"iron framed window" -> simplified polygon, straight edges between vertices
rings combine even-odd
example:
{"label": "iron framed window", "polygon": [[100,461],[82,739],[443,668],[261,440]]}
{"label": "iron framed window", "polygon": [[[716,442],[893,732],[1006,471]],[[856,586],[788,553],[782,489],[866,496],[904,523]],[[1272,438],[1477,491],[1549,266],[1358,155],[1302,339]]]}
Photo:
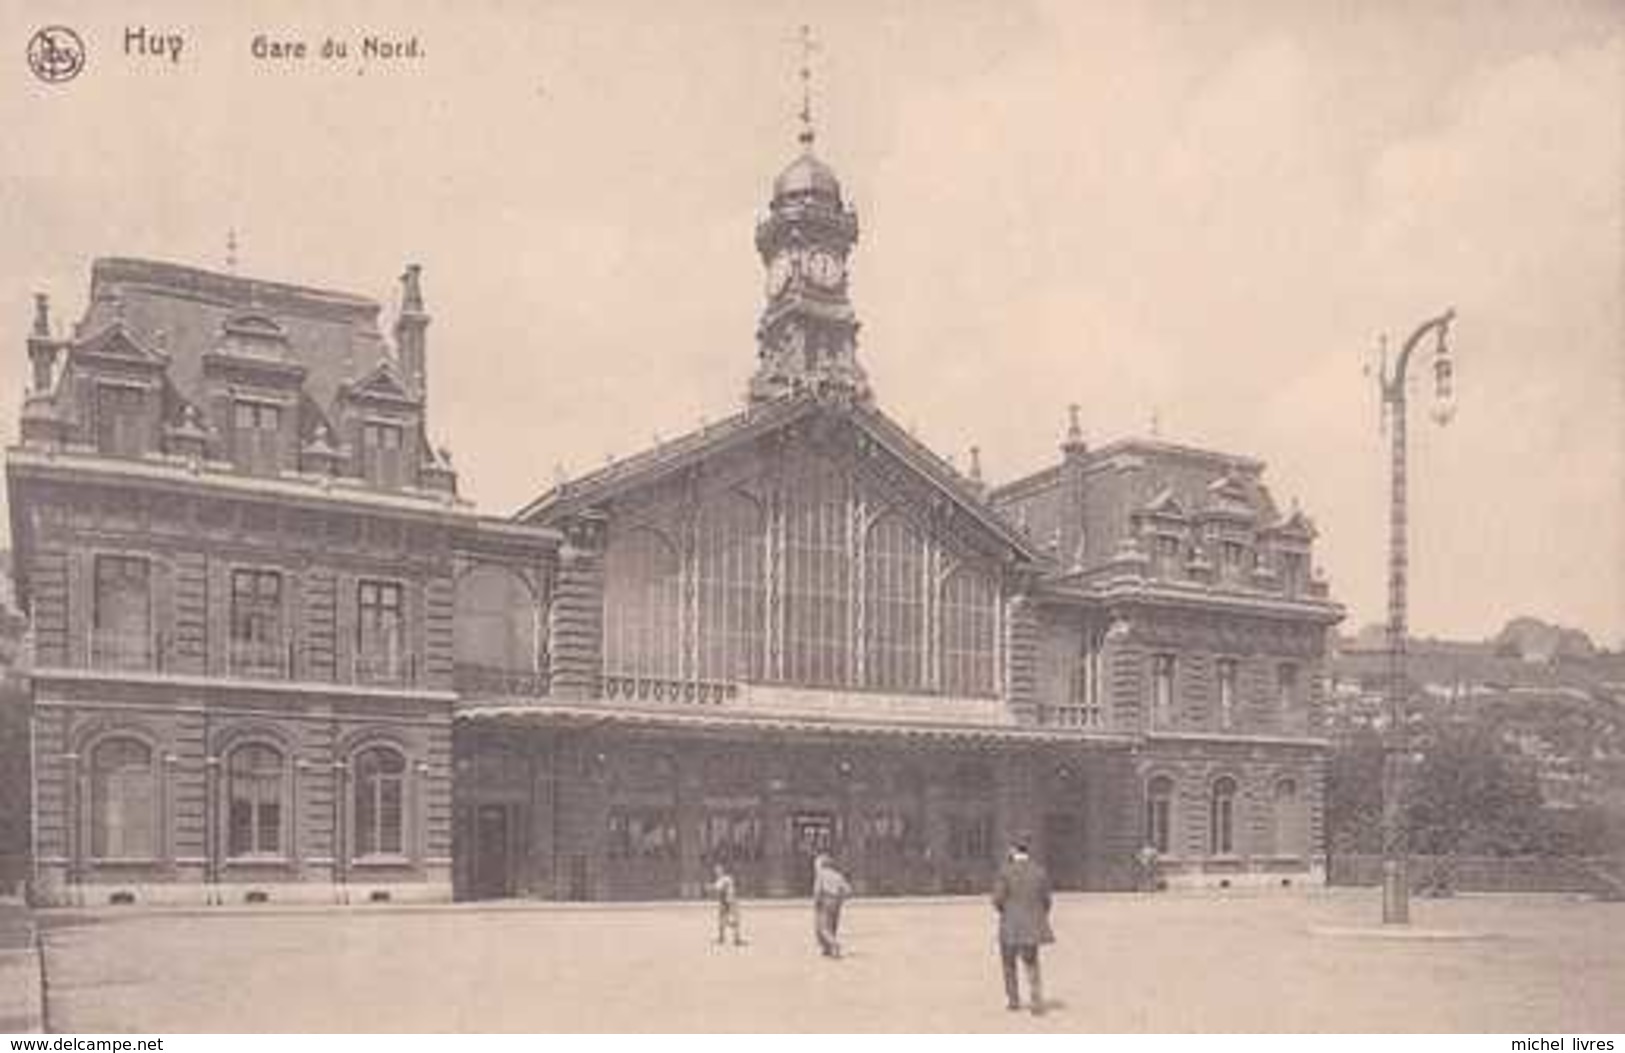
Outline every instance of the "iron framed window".
{"label": "iron framed window", "polygon": [[408,664],[406,650],[404,586],[399,582],[376,580],[361,580],[357,585],[357,621],[356,677],[359,682],[398,683],[407,680]]}
{"label": "iron framed window", "polygon": [[352,852],[354,858],[359,860],[375,857],[398,857],[405,853],[405,784],[406,762],[403,754],[390,747],[375,745],[356,754],[353,764],[353,825]]}
{"label": "iron framed window", "polygon": [[278,857],[284,854],[284,814],[285,764],[283,754],[272,746],[261,743],[246,743],[233,749],[227,758],[227,853],[230,858]]}

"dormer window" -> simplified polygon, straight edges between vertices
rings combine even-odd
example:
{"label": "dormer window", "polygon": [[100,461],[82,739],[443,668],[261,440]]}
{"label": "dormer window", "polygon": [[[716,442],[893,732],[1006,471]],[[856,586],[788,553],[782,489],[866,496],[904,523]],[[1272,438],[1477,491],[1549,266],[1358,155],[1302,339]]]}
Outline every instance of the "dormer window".
{"label": "dormer window", "polygon": [[400,424],[378,421],[363,422],[362,438],[363,476],[372,484],[383,487],[400,487],[404,481],[404,465],[403,458],[404,436]]}
{"label": "dormer window", "polygon": [[1155,567],[1157,576],[1163,578],[1175,578],[1179,577],[1181,548],[1180,539],[1170,535],[1158,535],[1155,544]]}
{"label": "dormer window", "polygon": [[249,400],[237,400],[233,406],[233,460],[241,470],[255,474],[275,474],[280,470],[281,458],[282,407],[275,403]]}
{"label": "dormer window", "polygon": [[147,392],[143,387],[122,384],[102,383],[95,388],[94,421],[97,449],[104,456],[134,458],[143,457],[149,446],[150,423],[148,419]]}
{"label": "dormer window", "polygon": [[1307,560],[1302,552],[1283,552],[1280,558],[1280,576],[1282,588],[1287,596],[1296,596],[1303,592],[1306,578],[1305,569]]}
{"label": "dormer window", "polygon": [[1227,540],[1222,542],[1220,547],[1221,569],[1224,580],[1231,582],[1241,582],[1250,568],[1251,552],[1247,545],[1238,541]]}

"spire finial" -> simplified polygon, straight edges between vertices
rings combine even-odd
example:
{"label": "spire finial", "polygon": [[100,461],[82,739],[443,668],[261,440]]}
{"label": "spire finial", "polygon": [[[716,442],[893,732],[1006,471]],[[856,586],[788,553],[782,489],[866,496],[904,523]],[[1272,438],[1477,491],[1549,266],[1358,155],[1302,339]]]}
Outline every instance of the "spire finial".
{"label": "spire finial", "polygon": [[820,47],[813,37],[810,25],[803,24],[800,28],[800,40],[802,59],[799,74],[802,84],[802,104],[799,115],[802,126],[798,138],[804,147],[810,150],[815,138],[811,101],[811,56]]}
{"label": "spire finial", "polygon": [[1074,402],[1068,406],[1068,426],[1066,440],[1070,445],[1082,442],[1082,436],[1080,418],[1080,406]]}
{"label": "spire finial", "polygon": [[400,278],[402,289],[402,301],[401,310],[406,313],[423,313],[425,308],[421,290],[421,266],[416,263],[408,263]]}
{"label": "spire finial", "polygon": [[225,263],[228,273],[235,275],[238,269],[238,241],[236,232],[234,227],[228,229],[226,244],[226,254]]}
{"label": "spire finial", "polygon": [[41,292],[35,292],[34,297],[35,310],[32,336],[46,338],[50,337],[49,304],[48,294]]}
{"label": "spire finial", "polygon": [[974,483],[979,484],[983,482],[980,454],[980,448],[974,445],[969,448],[969,460],[968,477]]}
{"label": "spire finial", "polygon": [[1153,406],[1150,419],[1150,435],[1152,439],[1161,438],[1161,422],[1160,409]]}

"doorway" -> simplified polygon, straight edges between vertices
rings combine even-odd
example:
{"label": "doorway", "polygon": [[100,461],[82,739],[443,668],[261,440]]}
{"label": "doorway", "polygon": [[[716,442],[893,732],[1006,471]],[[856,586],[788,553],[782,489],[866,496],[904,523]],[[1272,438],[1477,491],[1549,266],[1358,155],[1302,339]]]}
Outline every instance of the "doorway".
{"label": "doorway", "polygon": [[512,821],[513,806],[502,804],[481,804],[475,808],[473,867],[470,886],[475,899],[490,899],[511,897],[514,892],[512,869],[513,853],[511,838],[514,825]]}
{"label": "doorway", "polygon": [[836,823],[833,814],[826,812],[807,812],[794,814],[790,820],[792,849],[789,860],[792,870],[788,884],[791,889],[802,895],[811,894],[814,857],[819,854],[833,854],[836,842]]}

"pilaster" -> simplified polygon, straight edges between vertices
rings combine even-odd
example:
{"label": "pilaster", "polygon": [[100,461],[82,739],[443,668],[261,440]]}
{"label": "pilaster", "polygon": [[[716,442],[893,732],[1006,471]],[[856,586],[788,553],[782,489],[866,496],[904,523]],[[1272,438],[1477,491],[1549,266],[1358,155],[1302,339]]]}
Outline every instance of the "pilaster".
{"label": "pilaster", "polygon": [[549,637],[552,643],[550,676],[553,695],[562,699],[588,699],[601,695],[603,643],[604,518],[587,513],[565,526],[566,542],[560,547],[555,596],[550,610]]}

